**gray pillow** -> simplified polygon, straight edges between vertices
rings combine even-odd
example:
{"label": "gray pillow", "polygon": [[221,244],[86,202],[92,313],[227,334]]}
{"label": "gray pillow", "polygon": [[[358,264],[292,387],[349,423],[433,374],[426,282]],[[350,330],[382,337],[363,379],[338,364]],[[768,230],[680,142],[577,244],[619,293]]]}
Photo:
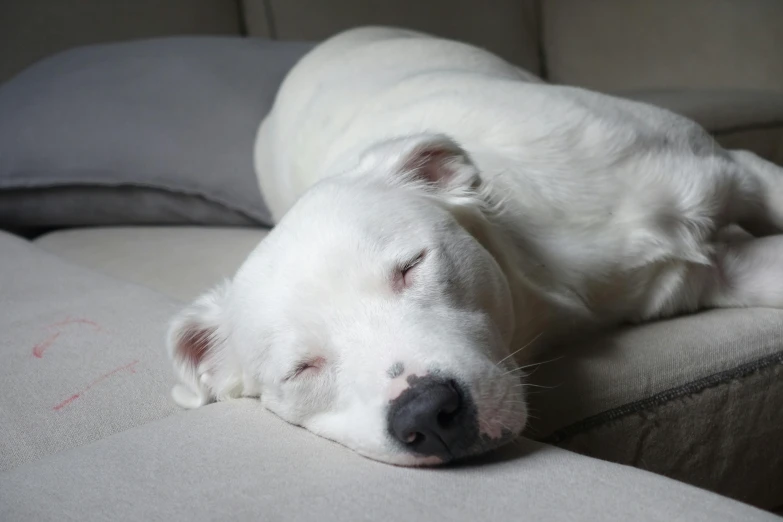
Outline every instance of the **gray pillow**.
{"label": "gray pillow", "polygon": [[174,37],[82,47],[58,54],[37,63],[0,87],[0,227],[10,229],[91,225],[147,224],[270,225],[271,221],[262,200],[253,171],[252,155],[255,133],[287,71],[313,44],[294,42],[278,42],[237,37]]}

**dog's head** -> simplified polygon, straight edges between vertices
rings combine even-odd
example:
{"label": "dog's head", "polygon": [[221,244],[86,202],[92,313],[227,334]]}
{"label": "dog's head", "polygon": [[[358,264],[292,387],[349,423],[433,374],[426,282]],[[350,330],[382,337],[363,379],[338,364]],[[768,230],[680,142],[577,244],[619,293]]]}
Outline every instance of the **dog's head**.
{"label": "dog's head", "polygon": [[351,172],[329,178],[309,190],[251,254],[232,281],[202,296],[173,320],[168,345],[181,381],[172,394],[180,405],[191,407],[238,395],[259,395],[263,404],[282,418],[371,458],[400,465],[434,464],[482,452],[506,442],[524,428],[527,412],[518,374],[510,371],[509,345],[515,328],[513,303],[508,280],[496,260],[466,225],[479,210],[480,175],[466,154],[452,141],[440,135],[424,135],[386,142],[367,151]]}

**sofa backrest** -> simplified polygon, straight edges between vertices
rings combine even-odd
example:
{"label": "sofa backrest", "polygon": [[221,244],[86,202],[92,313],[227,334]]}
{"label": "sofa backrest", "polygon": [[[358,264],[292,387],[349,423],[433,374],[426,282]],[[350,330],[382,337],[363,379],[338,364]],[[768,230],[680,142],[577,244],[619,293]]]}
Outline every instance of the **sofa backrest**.
{"label": "sofa backrest", "polygon": [[43,56],[75,45],[174,34],[239,34],[288,40],[318,40],[355,25],[377,24],[404,26],[474,43],[555,82],[573,84],[608,91],[663,88],[744,88],[783,91],[783,0],[481,0],[223,0],[0,0],[0,82]]}
{"label": "sofa backrest", "polygon": [[542,7],[542,28],[544,52],[548,77],[552,81],[611,91],[638,89],[673,88],[750,89],[783,91],[783,0],[544,0]]}
{"label": "sofa backrest", "polygon": [[232,0],[0,0],[0,83],[32,63],[48,55],[76,46],[95,43],[178,34],[242,34],[240,2]]}
{"label": "sofa backrest", "polygon": [[487,48],[503,57],[536,73],[540,73],[538,20],[539,16],[537,0],[304,0],[242,0],[249,34],[289,40],[293,39],[320,40],[342,30],[359,25],[396,25],[465,41]]}

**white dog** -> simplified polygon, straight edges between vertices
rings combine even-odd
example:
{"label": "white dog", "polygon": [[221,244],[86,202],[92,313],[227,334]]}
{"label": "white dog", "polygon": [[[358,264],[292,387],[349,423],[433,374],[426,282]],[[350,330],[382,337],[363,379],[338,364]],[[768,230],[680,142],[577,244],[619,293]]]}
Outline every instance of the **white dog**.
{"label": "white dog", "polygon": [[[523,378],[516,370],[526,346],[566,341],[569,335],[711,307],[783,306],[783,236],[760,237],[783,229],[783,169],[746,152],[725,151],[693,121],[654,107],[570,87],[550,85],[478,48],[409,31],[383,28],[359,28],[331,38],[303,58],[289,74],[258,134],[255,155],[261,189],[278,225],[248,258],[233,280],[204,295],[172,321],[168,346],[181,382],[172,395],[185,408],[239,396],[258,396],[266,407],[284,419],[374,459],[401,465],[435,464],[486,451],[518,435],[527,422]],[[751,232],[728,233],[732,224]]]}

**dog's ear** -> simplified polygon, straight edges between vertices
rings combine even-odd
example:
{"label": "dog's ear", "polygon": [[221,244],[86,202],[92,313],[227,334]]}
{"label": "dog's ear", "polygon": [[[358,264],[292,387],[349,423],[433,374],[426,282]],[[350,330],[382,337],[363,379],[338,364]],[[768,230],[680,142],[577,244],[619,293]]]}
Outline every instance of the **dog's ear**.
{"label": "dog's ear", "polygon": [[187,408],[197,408],[215,399],[221,399],[239,395],[242,385],[241,370],[229,348],[229,326],[226,320],[226,304],[231,288],[230,283],[224,283],[201,296],[174,317],[170,324],[167,338],[168,352],[180,382],[172,391],[172,397],[179,406]]}
{"label": "dog's ear", "polygon": [[366,168],[375,169],[380,168],[383,172],[391,174],[396,182],[420,184],[430,189],[445,191],[462,191],[476,189],[481,182],[478,170],[467,153],[453,140],[443,134],[421,134],[387,141],[373,147],[364,154],[362,161]]}

